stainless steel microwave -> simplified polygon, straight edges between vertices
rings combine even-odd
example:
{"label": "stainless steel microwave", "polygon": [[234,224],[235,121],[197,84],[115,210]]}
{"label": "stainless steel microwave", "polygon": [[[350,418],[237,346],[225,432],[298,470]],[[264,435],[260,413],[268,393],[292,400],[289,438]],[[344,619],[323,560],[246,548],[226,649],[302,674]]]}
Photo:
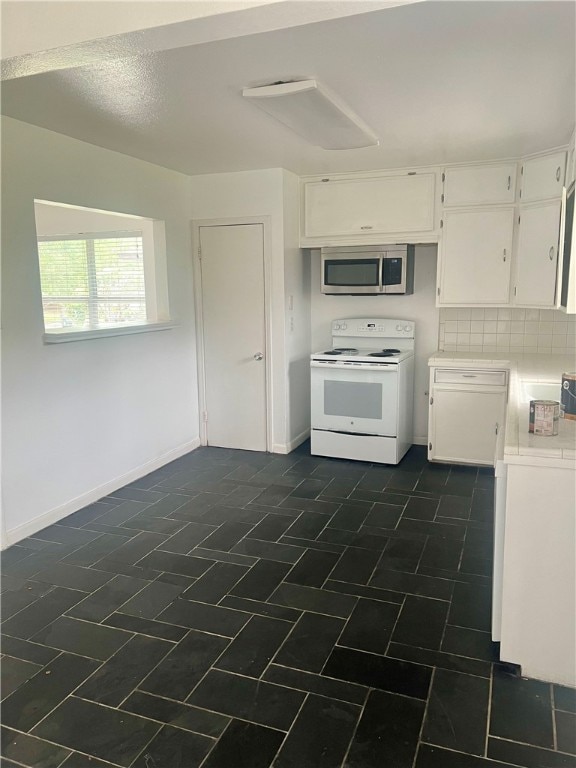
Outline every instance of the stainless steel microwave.
{"label": "stainless steel microwave", "polygon": [[372,295],[409,294],[413,293],[414,272],[414,245],[398,245],[325,247],[321,249],[321,266],[322,272],[321,289],[324,294],[349,295]]}

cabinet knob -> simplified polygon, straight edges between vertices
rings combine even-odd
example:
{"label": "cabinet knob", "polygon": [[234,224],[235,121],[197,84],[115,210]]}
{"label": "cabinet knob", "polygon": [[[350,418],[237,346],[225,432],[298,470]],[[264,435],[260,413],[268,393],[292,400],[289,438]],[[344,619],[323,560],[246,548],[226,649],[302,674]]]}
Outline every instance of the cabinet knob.
{"label": "cabinet knob", "polygon": [[554,253],[555,249],[552,245],[549,251],[549,259],[552,261],[554,257]]}

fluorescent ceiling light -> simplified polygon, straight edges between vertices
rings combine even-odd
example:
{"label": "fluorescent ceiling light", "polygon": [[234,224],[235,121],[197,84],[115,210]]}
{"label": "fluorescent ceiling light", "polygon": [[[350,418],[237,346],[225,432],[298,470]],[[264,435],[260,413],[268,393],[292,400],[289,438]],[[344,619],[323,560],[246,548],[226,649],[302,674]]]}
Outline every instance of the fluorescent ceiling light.
{"label": "fluorescent ceiling light", "polygon": [[374,132],[344,103],[334,94],[315,80],[305,80],[244,89],[241,94],[311,143],[326,149],[351,149],[378,145],[379,141]]}

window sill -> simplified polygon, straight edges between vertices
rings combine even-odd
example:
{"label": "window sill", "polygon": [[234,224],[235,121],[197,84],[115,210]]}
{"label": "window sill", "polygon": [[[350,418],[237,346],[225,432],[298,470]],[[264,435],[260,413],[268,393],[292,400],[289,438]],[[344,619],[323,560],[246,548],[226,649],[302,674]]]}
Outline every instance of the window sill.
{"label": "window sill", "polygon": [[85,331],[77,331],[47,332],[43,334],[43,342],[46,344],[53,344],[96,339],[102,338],[167,330],[176,327],[174,323],[168,322],[157,322],[138,325],[132,325],[119,327],[89,330]]}

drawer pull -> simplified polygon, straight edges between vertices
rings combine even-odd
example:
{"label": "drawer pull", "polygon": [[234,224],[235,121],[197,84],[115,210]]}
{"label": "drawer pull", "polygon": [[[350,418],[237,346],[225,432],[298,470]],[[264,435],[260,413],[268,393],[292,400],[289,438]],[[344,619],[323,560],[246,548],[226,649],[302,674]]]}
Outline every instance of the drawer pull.
{"label": "drawer pull", "polygon": [[462,374],[463,378],[475,378],[478,376],[475,374]]}
{"label": "drawer pull", "polygon": [[370,230],[374,228],[371,226],[361,226],[360,229],[365,230]]}

